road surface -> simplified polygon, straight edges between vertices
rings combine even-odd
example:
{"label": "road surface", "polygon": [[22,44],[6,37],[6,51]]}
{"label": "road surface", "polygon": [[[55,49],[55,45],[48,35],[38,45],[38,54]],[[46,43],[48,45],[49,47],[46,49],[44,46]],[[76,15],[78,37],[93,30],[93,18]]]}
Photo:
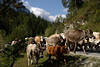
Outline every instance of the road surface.
{"label": "road surface", "polygon": [[[83,55],[89,57],[89,56],[94,57],[100,58],[100,52],[89,52],[86,54],[85,54],[81,51],[76,51],[76,55]],[[72,51],[71,54],[74,54]]]}

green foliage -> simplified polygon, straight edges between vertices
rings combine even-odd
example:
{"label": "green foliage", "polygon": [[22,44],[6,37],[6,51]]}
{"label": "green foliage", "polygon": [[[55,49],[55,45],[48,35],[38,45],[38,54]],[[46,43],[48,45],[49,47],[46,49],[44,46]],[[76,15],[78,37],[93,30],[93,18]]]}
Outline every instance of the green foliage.
{"label": "green foliage", "polygon": [[64,28],[64,23],[56,22],[57,23],[52,23],[52,25],[47,28],[45,32],[45,36],[49,36],[55,33],[62,33]]}
{"label": "green foliage", "polygon": [[[68,14],[65,22],[71,23],[71,22],[75,24],[76,26],[77,27],[81,29],[87,29],[88,28],[93,30],[94,31],[100,31],[99,29],[100,27],[100,8],[99,4],[100,6],[100,1],[98,0],[84,0],[81,7],[79,5],[76,5],[80,7],[80,8],[76,9],[78,10],[73,9],[78,7],[74,6],[75,3],[72,3],[70,2],[73,1],[74,2],[75,0],[68,0],[69,4],[69,5],[73,5],[73,6],[69,6],[67,7],[68,9],[69,14],[68,12]],[[84,25],[77,26],[77,22],[78,20],[81,24],[82,22],[82,21],[86,24]],[[81,0],[77,0],[79,1]]]}
{"label": "green foliage", "polygon": [[[27,37],[28,35],[28,37],[31,36],[40,35],[44,35],[45,31],[45,30],[48,26],[50,23],[50,22],[45,20],[40,17],[36,17],[36,16],[30,13],[22,12],[18,11],[18,9],[26,8],[24,7],[22,2],[19,1],[21,0],[16,0],[12,1],[14,0],[11,0],[7,1],[9,0],[4,0],[4,2],[2,3],[0,3],[0,7],[3,7],[1,8],[0,9],[0,30],[4,30],[6,35],[5,38],[6,36],[7,41],[11,41],[16,38],[16,37],[20,39],[21,38]],[[11,8],[10,6],[11,4],[14,8]],[[14,7],[15,8],[17,9],[15,11]],[[6,5],[7,4],[9,5]]]}
{"label": "green foliage", "polygon": [[69,8],[68,11],[68,13],[69,11],[71,15],[72,13],[72,16],[75,11],[76,13],[78,9],[81,8],[84,2],[83,0],[62,0],[62,3],[65,8]]}
{"label": "green foliage", "polygon": [[45,32],[45,36],[49,36],[55,33],[62,33],[64,30],[64,23],[63,23],[65,20],[66,19],[61,16],[58,16],[54,22],[50,25],[49,26],[46,30]]}
{"label": "green foliage", "polygon": [[26,45],[25,43],[24,45],[25,41],[23,40],[22,40],[16,44],[12,46],[9,44],[8,47],[6,47],[4,48],[2,53],[0,53],[0,60],[1,64],[0,62],[0,67],[11,67],[11,64],[14,64],[12,63],[16,61],[15,60],[19,57],[20,57],[20,51],[21,53],[24,49],[25,51]]}
{"label": "green foliage", "polygon": [[0,49],[3,48],[5,43],[7,43],[5,37],[5,31],[4,30],[0,30]]}
{"label": "green foliage", "polygon": [[55,33],[56,29],[56,26],[52,25],[48,27],[45,32],[45,36],[50,36],[50,35]]}

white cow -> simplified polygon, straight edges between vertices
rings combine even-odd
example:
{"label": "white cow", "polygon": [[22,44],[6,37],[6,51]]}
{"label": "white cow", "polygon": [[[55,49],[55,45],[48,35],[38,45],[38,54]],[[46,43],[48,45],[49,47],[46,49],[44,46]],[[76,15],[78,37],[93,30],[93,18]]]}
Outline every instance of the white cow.
{"label": "white cow", "polygon": [[29,44],[27,47],[26,51],[27,53],[28,63],[28,67],[29,65],[31,60],[31,65],[33,62],[33,58],[35,60],[36,66],[37,66],[39,58],[41,55],[40,56],[41,52],[40,54],[41,51],[37,45],[35,44]]}

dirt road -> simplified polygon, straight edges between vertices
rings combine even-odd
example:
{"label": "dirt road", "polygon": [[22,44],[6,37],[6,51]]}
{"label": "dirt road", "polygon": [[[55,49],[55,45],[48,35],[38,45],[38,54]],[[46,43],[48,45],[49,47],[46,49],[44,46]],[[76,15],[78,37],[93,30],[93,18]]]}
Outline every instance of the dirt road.
{"label": "dirt road", "polygon": [[[100,58],[100,52],[87,52],[87,54],[85,54],[81,51],[77,51],[76,54],[77,55],[83,55],[89,57],[89,56],[94,57]],[[71,54],[74,54],[72,51]]]}

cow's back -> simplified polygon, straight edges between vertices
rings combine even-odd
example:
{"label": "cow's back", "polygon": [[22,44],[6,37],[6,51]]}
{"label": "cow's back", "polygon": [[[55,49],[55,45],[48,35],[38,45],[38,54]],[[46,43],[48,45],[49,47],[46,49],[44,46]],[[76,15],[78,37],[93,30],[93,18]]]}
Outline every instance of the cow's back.
{"label": "cow's back", "polygon": [[77,42],[81,40],[85,37],[85,33],[81,30],[70,30],[66,32],[65,35],[66,39],[73,42]]}
{"label": "cow's back", "polygon": [[59,34],[54,34],[52,35],[46,39],[46,45],[53,45],[60,44],[63,40],[62,36]]}
{"label": "cow's back", "polygon": [[36,48],[36,44],[29,44],[27,47],[26,51],[27,53],[27,57],[29,57],[31,55],[31,50],[33,52],[32,55],[33,54]]}
{"label": "cow's back", "polygon": [[48,46],[46,50],[48,54],[50,54],[54,56],[55,54],[56,56],[57,48],[56,46]]}
{"label": "cow's back", "polygon": [[65,50],[65,46],[61,46],[57,45],[55,46],[48,46],[46,50],[48,54],[50,54],[54,56],[61,55],[66,53],[70,53],[68,52],[68,48],[66,49]]}
{"label": "cow's back", "polygon": [[58,34],[54,34],[52,35],[48,38],[53,38],[61,36]]}

